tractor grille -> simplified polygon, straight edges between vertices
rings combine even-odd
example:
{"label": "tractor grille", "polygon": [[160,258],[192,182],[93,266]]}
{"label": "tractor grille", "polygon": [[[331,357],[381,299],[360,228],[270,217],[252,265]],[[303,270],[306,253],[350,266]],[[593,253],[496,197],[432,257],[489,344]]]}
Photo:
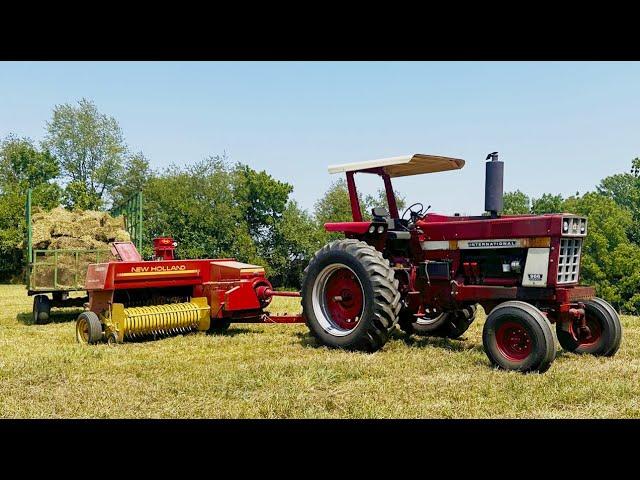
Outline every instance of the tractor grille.
{"label": "tractor grille", "polygon": [[582,241],[582,238],[561,238],[557,277],[557,283],[560,284],[573,283],[578,281]]}

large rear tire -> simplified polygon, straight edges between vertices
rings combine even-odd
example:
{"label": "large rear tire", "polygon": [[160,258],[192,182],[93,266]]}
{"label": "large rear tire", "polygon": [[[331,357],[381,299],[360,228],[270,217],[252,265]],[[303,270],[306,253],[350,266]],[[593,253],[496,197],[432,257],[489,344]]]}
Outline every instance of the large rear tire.
{"label": "large rear tire", "polygon": [[376,249],[364,242],[356,239],[343,239],[331,242],[318,251],[313,257],[304,272],[301,289],[303,314],[311,334],[322,344],[334,348],[373,352],[381,348],[386,342],[397,321],[400,308],[400,294],[398,290],[398,281],[390,264]]}
{"label": "large rear tire", "polygon": [[590,336],[586,338],[580,336],[577,322],[556,322],[556,332],[558,340],[563,349],[570,352],[580,354],[589,354],[597,356],[613,356],[619,349],[622,337],[622,328],[618,314],[609,303],[599,298],[594,298],[584,302],[585,307],[586,323],[590,331]]}
{"label": "large rear tire", "polygon": [[548,369],[556,356],[556,348],[550,324],[540,310],[533,306],[521,301],[507,301],[494,308],[488,316],[483,329],[483,344],[486,354],[493,365],[506,370],[514,370],[524,372],[537,371],[541,373]]}
{"label": "large rear tire", "polygon": [[34,323],[39,325],[46,324],[50,323],[50,317],[51,303],[49,298],[45,295],[36,295],[33,299],[33,319]]}

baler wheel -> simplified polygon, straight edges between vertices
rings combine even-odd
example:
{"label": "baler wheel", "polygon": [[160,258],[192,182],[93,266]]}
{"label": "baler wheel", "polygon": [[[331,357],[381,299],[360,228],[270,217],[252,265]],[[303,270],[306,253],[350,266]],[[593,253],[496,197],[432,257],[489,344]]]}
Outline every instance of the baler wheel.
{"label": "baler wheel", "polygon": [[35,324],[46,324],[50,322],[50,312],[51,306],[49,298],[45,295],[35,295],[33,301],[33,320]]}
{"label": "baler wheel", "polygon": [[76,322],[76,339],[78,343],[91,344],[98,343],[102,338],[102,326],[98,316],[93,312],[87,311],[80,314]]}
{"label": "baler wheel", "polygon": [[515,370],[523,372],[537,371],[541,373],[548,369],[556,356],[556,347],[552,332],[548,321],[539,309],[525,302],[519,301],[507,301],[494,308],[488,316],[483,329],[483,344],[485,352],[493,365],[506,370]]}
{"label": "baler wheel", "polygon": [[303,312],[304,317],[311,334],[324,345],[334,348],[373,352],[381,348],[386,342],[397,321],[401,305],[398,284],[394,271],[388,261],[380,252],[365,242],[355,239],[343,239],[331,242],[318,251],[313,257],[304,272],[301,291]]}
{"label": "baler wheel", "polygon": [[594,298],[584,302],[585,306],[586,323],[590,331],[590,338],[580,338],[577,322],[556,322],[556,332],[558,340],[564,350],[579,354],[589,354],[597,356],[613,356],[619,348],[622,335],[622,328],[618,314],[609,303],[599,298]]}

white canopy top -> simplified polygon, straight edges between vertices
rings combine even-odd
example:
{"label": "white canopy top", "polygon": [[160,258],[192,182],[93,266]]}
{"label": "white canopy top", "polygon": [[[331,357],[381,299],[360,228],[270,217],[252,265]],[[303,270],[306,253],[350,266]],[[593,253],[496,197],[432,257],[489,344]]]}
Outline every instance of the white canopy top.
{"label": "white canopy top", "polygon": [[414,175],[459,169],[464,166],[465,161],[460,159],[439,156],[420,154],[413,154],[368,161],[329,166],[328,170],[330,174],[347,172],[353,172],[382,167],[386,173],[391,177],[397,177]]}

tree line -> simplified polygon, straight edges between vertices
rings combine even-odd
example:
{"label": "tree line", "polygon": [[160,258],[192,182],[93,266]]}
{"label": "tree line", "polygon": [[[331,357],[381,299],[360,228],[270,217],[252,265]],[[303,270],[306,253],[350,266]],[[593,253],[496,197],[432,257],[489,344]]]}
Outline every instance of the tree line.
{"label": "tree line", "polygon": [[[241,163],[231,161],[226,154],[211,156],[188,165],[172,165],[163,169],[153,169],[143,152],[132,152],[116,119],[100,112],[92,101],[83,99],[76,103],[56,105],[46,126],[46,135],[40,143],[11,134],[0,142],[0,281],[21,281],[26,259],[23,244],[26,230],[24,206],[26,189],[31,188],[33,204],[48,209],[61,205],[69,209],[109,210],[139,191],[143,191],[143,256],[150,257],[152,237],[170,234],[179,241],[180,258],[232,257],[264,266],[274,285],[297,288],[310,256],[328,241],[341,235],[324,232],[323,223],[330,221],[350,221],[351,212],[345,179],[336,180],[308,213],[291,196],[294,186]],[[604,178],[593,192],[567,197],[546,193],[538,198],[531,198],[519,191],[505,193],[505,214],[535,214],[567,212],[589,216],[589,230],[583,251],[581,278],[584,283],[595,285],[599,294],[624,312],[640,313],[640,160],[634,158],[629,172]],[[385,193],[380,189],[375,195],[360,196],[361,209],[366,216],[374,206],[386,205]],[[405,206],[404,197],[396,192],[400,210]]]}
{"label": "tree line", "polygon": [[[21,282],[26,259],[23,243],[26,231],[24,208],[27,188],[32,188],[32,204],[46,210],[62,205],[69,209],[107,210],[122,203],[139,190],[143,193],[143,257],[151,257],[151,238],[171,234],[179,243],[180,258],[231,257],[265,266],[274,286],[298,287],[302,273],[311,255],[335,235],[324,231],[323,222],[351,219],[345,180],[337,180],[317,203],[311,213],[301,208],[291,196],[294,186],[274,178],[265,171],[257,171],[244,164],[233,162],[224,154],[211,156],[188,165],[172,165],[163,169],[153,169],[143,152],[132,152],[116,119],[100,112],[92,101],[83,99],[75,104],[56,105],[48,122],[44,139],[38,144],[31,139],[10,134],[0,142],[0,281]],[[360,198],[363,211],[368,211],[385,199],[382,191]]]}

